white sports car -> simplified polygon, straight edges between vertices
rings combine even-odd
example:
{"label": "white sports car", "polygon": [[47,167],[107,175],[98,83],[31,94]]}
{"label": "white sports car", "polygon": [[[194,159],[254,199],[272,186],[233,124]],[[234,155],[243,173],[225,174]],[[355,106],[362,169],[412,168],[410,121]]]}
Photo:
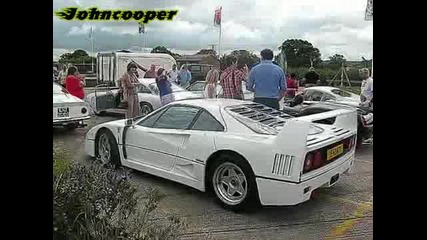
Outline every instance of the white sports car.
{"label": "white sports car", "polygon": [[[85,150],[88,155],[99,159],[106,164],[121,165],[181,183],[202,191],[213,190],[217,199],[225,207],[236,210],[245,208],[255,203],[265,205],[295,205],[310,199],[312,191],[320,187],[329,187],[335,184],[342,174],[350,171],[354,161],[356,132],[357,126],[356,111],[348,110],[338,110],[296,118],[259,104],[227,99],[192,99],[172,103],[161,108],[142,118],[107,122],[94,127],[88,131],[85,141]],[[325,119],[335,119],[333,124],[315,123]]]}
{"label": "white sports car", "polygon": [[58,84],[53,82],[53,126],[63,126],[69,129],[73,129],[85,126],[83,121],[90,119],[89,112],[89,106],[82,100],[68,93],[68,91]]}
{"label": "white sports car", "polygon": [[[124,113],[126,110],[125,108],[120,106],[120,102],[118,94],[119,90],[117,87],[113,89],[107,89],[95,90],[95,92],[87,95],[86,100],[92,108],[96,114],[115,109]],[[138,96],[141,108],[142,114],[145,115],[159,108],[161,105],[158,88],[154,78],[141,78],[137,80],[142,84],[138,88]],[[175,100],[179,100],[193,98],[199,98],[199,96],[184,89],[172,82],[172,87],[173,95]]]}
{"label": "white sports car", "polygon": [[304,97],[304,101],[318,102],[319,101],[334,101],[358,107],[360,103],[360,96],[356,94],[338,88],[326,86],[316,86],[312,87],[306,88],[303,91]]}

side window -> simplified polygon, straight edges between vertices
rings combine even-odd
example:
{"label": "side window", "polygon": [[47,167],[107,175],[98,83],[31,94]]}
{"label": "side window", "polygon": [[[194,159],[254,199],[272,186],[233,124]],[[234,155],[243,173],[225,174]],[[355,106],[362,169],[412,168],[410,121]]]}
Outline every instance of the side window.
{"label": "side window", "polygon": [[138,90],[139,93],[146,93],[151,94],[151,92],[146,86],[141,84],[141,85],[138,86],[139,89]]}
{"label": "side window", "polygon": [[163,109],[146,117],[145,119],[137,123],[137,125],[145,127],[152,127],[153,125],[157,120],[167,109],[166,107],[165,109]]}
{"label": "side window", "polygon": [[153,128],[172,129],[188,129],[188,128],[193,121],[199,110],[198,108],[186,106],[172,106],[167,109],[165,113],[161,115],[159,119],[154,123]]}
{"label": "side window", "polygon": [[307,90],[306,91],[305,90],[303,94],[304,100],[305,101],[310,101],[311,96],[313,92],[314,91]]}
{"label": "side window", "polygon": [[196,83],[192,85],[189,89],[191,91],[203,91],[204,87],[204,83]]}
{"label": "side window", "polygon": [[195,122],[191,129],[194,130],[213,131],[224,131],[224,128],[222,124],[217,121],[214,117],[204,110],[203,110]]}
{"label": "side window", "polygon": [[321,101],[323,94],[324,93],[318,92],[312,92],[310,99],[312,101]]}
{"label": "side window", "polygon": [[347,92],[337,89],[333,89],[332,91],[333,93],[343,97],[351,97],[351,94]]}
{"label": "side window", "polygon": [[157,87],[156,83],[151,83],[153,84],[149,84],[149,86],[148,86],[151,91],[156,95],[159,95],[159,91]]}
{"label": "side window", "polygon": [[329,94],[326,94],[326,92],[323,96],[323,97],[322,101],[335,100],[336,100],[335,97]]}
{"label": "side window", "polygon": [[199,65],[192,65],[191,68],[191,72],[200,72],[201,70],[201,66]]}
{"label": "side window", "polygon": [[208,72],[213,68],[209,66],[204,66],[203,65],[202,70],[206,75],[207,73]]}

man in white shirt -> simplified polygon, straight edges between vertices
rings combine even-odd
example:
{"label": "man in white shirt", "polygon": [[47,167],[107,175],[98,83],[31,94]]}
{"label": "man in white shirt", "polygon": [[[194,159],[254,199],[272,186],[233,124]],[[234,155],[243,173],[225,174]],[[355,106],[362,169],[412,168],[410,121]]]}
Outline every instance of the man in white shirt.
{"label": "man in white shirt", "polygon": [[370,73],[368,68],[364,68],[359,70],[359,74],[362,79],[361,92],[361,105],[369,105],[371,101],[373,98],[373,78],[370,77]]}
{"label": "man in white shirt", "polygon": [[179,70],[177,70],[177,66],[175,64],[172,66],[172,70],[168,72],[168,76],[170,79],[170,81],[175,82],[173,83],[179,84],[178,82],[178,78]]}
{"label": "man in white shirt", "polygon": [[67,76],[67,70],[68,70],[66,65],[63,65],[61,70],[58,75],[58,80],[61,85],[65,86],[65,80]]}

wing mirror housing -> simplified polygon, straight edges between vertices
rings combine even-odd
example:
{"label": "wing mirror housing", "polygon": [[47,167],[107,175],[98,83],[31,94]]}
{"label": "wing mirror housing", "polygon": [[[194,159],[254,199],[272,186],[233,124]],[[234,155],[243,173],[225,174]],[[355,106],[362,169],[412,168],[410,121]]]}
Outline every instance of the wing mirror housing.
{"label": "wing mirror housing", "polygon": [[130,127],[134,128],[134,121],[131,117],[130,119],[126,119],[125,127],[126,125],[126,127]]}

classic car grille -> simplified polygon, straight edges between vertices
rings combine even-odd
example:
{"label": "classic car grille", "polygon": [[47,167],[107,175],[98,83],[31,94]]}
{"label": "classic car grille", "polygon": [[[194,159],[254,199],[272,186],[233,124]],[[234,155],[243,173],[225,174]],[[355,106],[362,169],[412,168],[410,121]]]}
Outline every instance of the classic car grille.
{"label": "classic car grille", "polygon": [[[67,104],[68,105],[63,105],[60,107],[53,107],[53,119],[64,119],[68,118],[85,117],[89,115],[89,110],[87,105],[71,105],[71,106]],[[68,111],[69,112],[65,115],[59,115],[59,109],[67,109]],[[84,111],[82,111],[83,108],[87,109]]]}
{"label": "classic car grille", "polygon": [[282,154],[275,154],[274,160],[272,168],[272,173],[275,174],[287,176],[289,176],[292,174],[292,170],[295,158],[295,156],[293,156]]}

